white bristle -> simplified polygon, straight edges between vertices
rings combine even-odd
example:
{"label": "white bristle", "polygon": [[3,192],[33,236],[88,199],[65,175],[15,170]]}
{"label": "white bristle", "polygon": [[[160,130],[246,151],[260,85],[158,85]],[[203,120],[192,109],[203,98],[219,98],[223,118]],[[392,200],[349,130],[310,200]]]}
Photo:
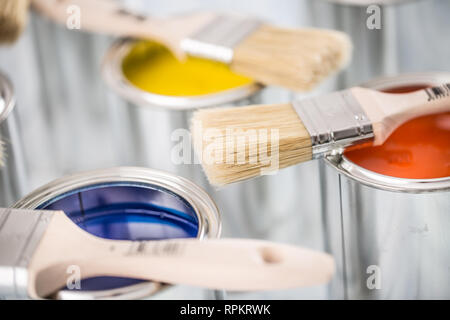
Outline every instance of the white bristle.
{"label": "white bristle", "polygon": [[[263,170],[268,169],[268,164],[262,161],[261,152],[269,154],[271,159],[276,159],[275,170],[293,165],[311,159],[312,155],[311,141],[310,136],[291,104],[281,104],[279,105],[259,105],[235,108],[220,108],[199,110],[193,116],[191,129],[195,148],[197,155],[202,154],[201,162],[204,170],[211,184],[219,186],[247,179],[261,175]],[[261,131],[267,133],[267,142],[261,141],[258,136],[257,140],[244,138],[242,149],[238,149],[237,143],[230,148],[225,143],[215,146],[215,151],[223,155],[223,162],[208,163],[205,159],[208,155],[206,151],[209,147],[207,135],[208,130],[213,130],[217,133],[213,137],[219,141],[232,140],[236,142],[238,138],[245,137],[240,133],[255,130],[258,135]],[[238,152],[244,149],[245,163],[237,163]],[[273,129],[277,131],[277,141],[272,141]],[[226,161],[227,155],[233,158],[232,163]],[[273,142],[277,143],[277,149],[272,148]],[[251,163],[250,158],[258,160]]]}
{"label": "white bristle", "polygon": [[327,77],[346,66],[351,59],[352,45],[350,39],[345,33],[323,29],[286,29],[263,25],[244,40],[235,48],[231,68],[238,73],[243,74],[263,83],[283,86],[298,91],[310,90]]}

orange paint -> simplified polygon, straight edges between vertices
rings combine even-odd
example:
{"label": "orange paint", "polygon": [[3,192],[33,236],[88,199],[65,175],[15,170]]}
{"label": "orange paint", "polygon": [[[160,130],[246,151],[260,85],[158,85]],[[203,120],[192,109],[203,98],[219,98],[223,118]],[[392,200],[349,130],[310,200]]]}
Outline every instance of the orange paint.
{"label": "orange paint", "polygon": [[[371,146],[363,148],[349,148],[344,153],[349,160],[364,168],[384,175],[402,178],[417,179],[426,179],[448,177],[450,176],[450,112],[425,116],[414,119],[407,122],[398,128],[387,140],[382,146]],[[406,93],[427,87],[423,86],[401,87],[383,91],[393,93]]]}

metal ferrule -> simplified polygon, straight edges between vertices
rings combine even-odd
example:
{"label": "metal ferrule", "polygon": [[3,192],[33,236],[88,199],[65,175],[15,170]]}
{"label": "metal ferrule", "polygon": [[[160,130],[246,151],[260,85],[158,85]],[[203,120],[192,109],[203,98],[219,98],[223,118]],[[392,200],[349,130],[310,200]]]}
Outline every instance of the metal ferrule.
{"label": "metal ferrule", "polygon": [[293,106],[305,126],[311,137],[313,156],[314,159],[338,152],[342,152],[344,148],[352,145],[373,139],[374,135],[372,125],[361,106],[352,94],[350,90],[345,90],[313,98],[293,101]]}
{"label": "metal ferrule", "polygon": [[19,209],[8,209],[0,208],[0,299],[25,299],[29,298],[27,289],[28,287],[28,267],[35,250],[46,230],[53,212],[49,211],[36,211]]}
{"label": "metal ferrule", "polygon": [[233,58],[233,49],[247,36],[260,26],[262,22],[255,19],[233,16],[219,15],[211,22],[206,25],[193,35],[181,41],[181,48],[188,54],[194,56],[213,60],[229,64]]}

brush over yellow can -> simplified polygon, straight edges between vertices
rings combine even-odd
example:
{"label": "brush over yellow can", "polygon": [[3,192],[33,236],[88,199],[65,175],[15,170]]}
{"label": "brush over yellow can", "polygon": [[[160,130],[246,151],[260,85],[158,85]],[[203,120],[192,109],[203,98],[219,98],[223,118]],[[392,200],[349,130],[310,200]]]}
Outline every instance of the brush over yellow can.
{"label": "brush over yellow can", "polygon": [[148,92],[161,95],[174,96],[194,96],[212,94],[252,83],[251,79],[234,73],[224,64],[204,59],[189,57],[184,61],[177,60],[168,49],[156,43],[144,41],[140,41],[135,44],[124,59],[122,65],[122,69],[125,76],[132,84],[141,89]]}

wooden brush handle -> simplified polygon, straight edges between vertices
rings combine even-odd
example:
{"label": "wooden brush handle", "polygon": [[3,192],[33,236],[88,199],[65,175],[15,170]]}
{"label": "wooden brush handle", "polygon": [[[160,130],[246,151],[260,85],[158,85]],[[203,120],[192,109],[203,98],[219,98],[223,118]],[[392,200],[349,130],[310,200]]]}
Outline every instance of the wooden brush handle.
{"label": "wooden brush handle", "polygon": [[180,47],[180,41],[184,38],[196,31],[214,18],[214,15],[210,13],[201,13],[170,19],[159,19],[138,14],[129,11],[115,1],[109,0],[32,0],[33,7],[41,13],[62,24],[67,25],[72,12],[70,8],[79,8],[80,22],[81,30],[101,33],[105,33],[117,36],[128,36],[138,38],[150,39],[161,43],[167,46],[179,57],[185,56]]}
{"label": "wooden brush handle", "polygon": [[450,83],[439,86],[416,91],[411,93],[399,94],[385,93],[359,87],[350,89],[353,94],[361,104],[372,123],[375,137],[374,144],[377,145],[382,144],[392,133],[397,127],[411,119],[425,115],[450,111]]}
{"label": "wooden brush handle", "polygon": [[42,297],[52,293],[65,285],[69,275],[66,272],[68,265],[79,265],[82,278],[97,276],[113,276],[137,278],[169,283],[190,285],[210,288],[232,290],[261,290],[282,289],[327,283],[334,272],[334,260],[327,254],[288,245],[259,240],[227,239],[204,240],[190,239],[133,242],[101,239],[88,234],[72,223],[65,215],[56,214],[46,234],[34,256],[30,270],[36,282],[35,296]]}

